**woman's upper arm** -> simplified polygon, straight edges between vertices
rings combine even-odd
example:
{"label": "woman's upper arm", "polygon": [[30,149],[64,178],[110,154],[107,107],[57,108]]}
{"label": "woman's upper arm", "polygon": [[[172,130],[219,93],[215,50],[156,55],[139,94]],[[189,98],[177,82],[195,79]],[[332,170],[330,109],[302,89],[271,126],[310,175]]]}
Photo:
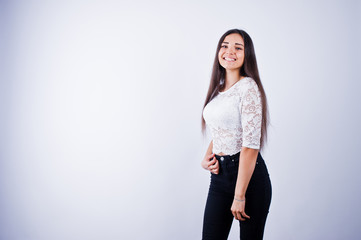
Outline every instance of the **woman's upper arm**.
{"label": "woman's upper arm", "polygon": [[261,95],[258,87],[255,81],[253,80],[246,83],[244,88],[241,94],[241,100],[239,108],[240,108],[241,119],[241,123],[243,131],[242,142],[242,147],[246,147],[254,149],[259,149],[260,147],[261,132],[262,122],[262,106]]}

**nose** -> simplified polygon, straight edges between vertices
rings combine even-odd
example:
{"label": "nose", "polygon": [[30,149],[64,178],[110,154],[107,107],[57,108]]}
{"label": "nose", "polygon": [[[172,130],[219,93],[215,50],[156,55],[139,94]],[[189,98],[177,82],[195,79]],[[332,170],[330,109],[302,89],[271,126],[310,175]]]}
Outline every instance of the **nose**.
{"label": "nose", "polygon": [[230,47],[229,48],[228,47],[226,52],[229,54],[233,54],[234,53],[234,49]]}

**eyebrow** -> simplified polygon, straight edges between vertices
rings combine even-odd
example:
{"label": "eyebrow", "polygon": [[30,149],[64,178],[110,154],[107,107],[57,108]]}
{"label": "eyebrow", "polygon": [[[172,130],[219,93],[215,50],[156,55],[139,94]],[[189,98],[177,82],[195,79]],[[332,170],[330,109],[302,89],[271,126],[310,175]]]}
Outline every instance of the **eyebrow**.
{"label": "eyebrow", "polygon": [[[239,45],[243,46],[243,44],[237,43],[235,43],[235,45]],[[228,42],[224,42],[222,43],[229,44],[229,42]]]}

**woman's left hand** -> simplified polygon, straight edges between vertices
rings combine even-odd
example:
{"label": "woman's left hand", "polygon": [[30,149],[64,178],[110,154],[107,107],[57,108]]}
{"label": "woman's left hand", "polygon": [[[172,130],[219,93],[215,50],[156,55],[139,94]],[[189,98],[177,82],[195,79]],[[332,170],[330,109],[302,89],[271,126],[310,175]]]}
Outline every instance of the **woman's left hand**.
{"label": "woman's left hand", "polygon": [[231,209],[231,211],[236,220],[238,220],[245,221],[247,217],[248,219],[250,218],[245,212],[245,200],[239,201],[234,199],[233,202]]}

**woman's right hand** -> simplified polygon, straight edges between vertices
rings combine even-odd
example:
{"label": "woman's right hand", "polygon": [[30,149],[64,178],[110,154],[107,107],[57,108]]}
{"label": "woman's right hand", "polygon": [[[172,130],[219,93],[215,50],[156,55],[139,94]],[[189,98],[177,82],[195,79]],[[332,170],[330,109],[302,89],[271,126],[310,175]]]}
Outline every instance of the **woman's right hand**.
{"label": "woman's right hand", "polygon": [[219,165],[218,161],[215,157],[215,154],[213,153],[209,155],[207,155],[205,156],[201,163],[201,165],[204,169],[208,170],[212,173],[217,174],[219,173]]}

